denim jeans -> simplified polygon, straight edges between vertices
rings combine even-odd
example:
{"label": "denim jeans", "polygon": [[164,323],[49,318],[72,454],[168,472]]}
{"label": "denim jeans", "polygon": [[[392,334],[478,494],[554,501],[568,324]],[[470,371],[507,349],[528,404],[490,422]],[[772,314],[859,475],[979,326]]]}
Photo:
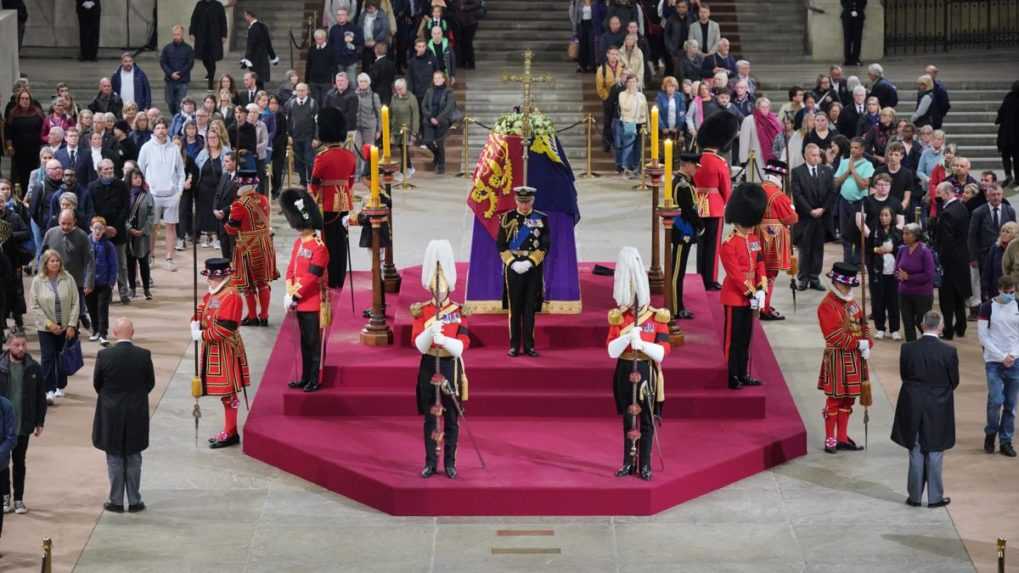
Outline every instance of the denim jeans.
{"label": "denim jeans", "polygon": [[1012,443],[1015,427],[1015,414],[1017,395],[1019,391],[1019,364],[1015,364],[1010,368],[1006,368],[1002,362],[986,362],[985,367],[988,388],[987,405],[987,425],[985,429],[985,434],[999,434],[999,443]]}
{"label": "denim jeans", "polygon": [[187,95],[188,89],[188,84],[183,82],[167,81],[165,85],[165,97],[171,117],[178,112],[180,103]]}
{"label": "denim jeans", "polygon": [[61,334],[57,335],[46,331],[37,331],[40,347],[42,372],[48,391],[65,388],[67,384],[67,376],[63,374],[59,365],[59,354],[63,349],[65,342],[65,335]]}
{"label": "denim jeans", "polygon": [[616,164],[617,168],[622,168],[632,170],[637,170],[637,138],[636,123],[624,122],[617,120],[615,121],[614,138]]}

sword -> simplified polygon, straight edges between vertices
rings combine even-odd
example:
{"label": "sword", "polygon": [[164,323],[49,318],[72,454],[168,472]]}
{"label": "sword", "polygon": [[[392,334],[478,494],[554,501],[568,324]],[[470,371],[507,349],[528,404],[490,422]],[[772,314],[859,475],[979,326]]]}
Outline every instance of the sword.
{"label": "sword", "polygon": [[647,406],[652,417],[653,433],[653,442],[659,458],[660,459],[661,467],[660,471],[665,472],[665,460],[663,452],[663,448],[659,434],[662,424],[662,418],[654,414],[653,405],[650,398],[650,392],[646,396]]}
{"label": "sword", "polygon": [[[458,399],[448,379],[443,382],[442,388],[442,392],[450,396],[453,402],[458,414],[461,418],[464,429],[479,460],[482,469],[487,469],[486,464],[479,448],[471,432],[462,408]],[[457,359],[457,368],[459,365],[459,359]]]}
{"label": "sword", "polygon": [[795,277],[790,279],[790,288],[792,296],[793,305],[794,313],[797,312],[797,292],[796,281]]}
{"label": "sword", "polygon": [[354,289],[353,276],[352,259],[349,234],[349,229],[344,229],[345,234],[347,255],[347,274],[351,299],[351,307],[352,315],[356,315],[354,296]]}

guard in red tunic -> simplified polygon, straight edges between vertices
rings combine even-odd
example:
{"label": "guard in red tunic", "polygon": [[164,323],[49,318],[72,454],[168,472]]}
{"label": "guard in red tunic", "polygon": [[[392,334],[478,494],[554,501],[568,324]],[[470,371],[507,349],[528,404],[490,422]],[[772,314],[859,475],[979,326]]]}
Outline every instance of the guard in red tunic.
{"label": "guard in red tunic", "polygon": [[333,288],[342,287],[347,272],[347,252],[349,248],[347,230],[347,214],[351,211],[353,203],[352,189],[355,182],[356,160],[354,153],[342,147],[347,137],[347,129],[341,112],[333,107],[320,109],[318,116],[318,138],[323,147],[315,156],[310,184],[307,189],[318,203],[324,219],[323,239],[330,254],[328,269],[328,287]]}
{"label": "guard in red tunic", "polygon": [[838,450],[863,450],[848,435],[848,422],[855,399],[862,394],[864,385],[869,384],[868,361],[873,342],[861,305],[854,300],[851,289],[859,285],[857,266],[837,261],[828,275],[832,284],[830,292],[823,298],[817,310],[818,320],[825,339],[825,347],[817,386],[828,396],[824,410],[825,424],[825,451],[833,454]]}
{"label": "guard in red tunic", "polygon": [[721,259],[726,275],[719,300],[724,307],[724,338],[723,349],[728,365],[728,387],[732,389],[761,385],[760,381],[751,377],[748,371],[749,356],[754,316],[764,305],[767,282],[763,246],[755,231],[762,219],[766,203],[766,195],[759,184],[745,183],[737,188],[726,207],[726,221],[733,224],[734,230],[724,241],[721,248]]}
{"label": "guard in red tunic", "polygon": [[322,228],[322,217],[314,200],[303,188],[288,188],[280,195],[280,204],[289,225],[300,233],[293,245],[286,273],[286,292],[284,298],[284,312],[295,311],[300,333],[302,373],[301,378],[287,383],[290,388],[302,388],[306,392],[315,392],[321,385],[322,331],[331,323],[331,312],[327,284],[328,251],[316,232]]}
{"label": "guard in red tunic", "polygon": [[725,212],[725,207],[732,193],[731,176],[728,161],[721,155],[727,150],[738,133],[740,124],[739,119],[731,112],[723,111],[714,114],[705,120],[697,134],[697,143],[701,150],[700,163],[693,180],[695,188],[698,212],[704,224],[704,232],[699,238],[697,258],[697,271],[701,276],[706,290],[718,290],[722,287],[718,282],[718,257],[722,226],[722,218]]}
{"label": "guard in red tunic", "polygon": [[271,293],[270,282],[279,277],[270,221],[270,203],[268,198],[257,191],[258,177],[254,172],[240,172],[237,198],[231,205],[228,219],[224,227],[227,234],[235,237],[233,252],[233,286],[244,296],[247,307],[247,317],[241,322],[241,326],[267,326]]}
{"label": "guard in red tunic", "polygon": [[224,429],[221,433],[209,439],[210,447],[216,449],[239,444],[240,438],[237,429],[238,396],[250,383],[249,369],[243,342],[238,329],[243,308],[243,303],[236,289],[230,283],[231,272],[229,260],[221,258],[210,258],[205,261],[205,268],[202,273],[208,280],[208,290],[198,307],[196,315],[192,317],[191,330],[193,340],[201,343],[201,373],[202,395],[221,397],[225,413]]}
{"label": "guard in red tunic", "polygon": [[668,325],[670,318],[669,310],[650,307],[650,294],[646,270],[638,251],[632,247],[624,247],[619,253],[615,269],[613,295],[618,307],[609,311],[608,322],[607,349],[610,357],[617,360],[613,381],[613,391],[617,413],[623,417],[623,463],[615,475],[621,477],[637,473],[644,480],[652,480],[651,452],[657,429],[655,423],[660,417],[665,396],[661,362],[671,350]]}
{"label": "guard in red tunic", "polygon": [[760,310],[760,319],[765,321],[770,320],[783,320],[786,318],[772,307],[771,302],[775,281],[780,271],[789,271],[792,267],[792,244],[790,227],[798,221],[798,217],[790,197],[781,189],[787,172],[787,163],[776,159],[768,160],[765,168],[766,178],[762,185],[767,198],[767,203],[763,220],[758,228],[758,234],[763,243],[768,284],[764,306]]}
{"label": "guard in red tunic", "polygon": [[[439,452],[443,454],[444,471],[449,479],[455,479],[457,472],[455,465],[459,431],[459,411],[468,398],[468,384],[461,356],[470,343],[468,328],[461,306],[450,299],[450,293],[455,289],[457,276],[452,247],[447,240],[433,240],[427,246],[422,269],[422,286],[433,294],[430,300],[412,305],[410,311],[414,319],[412,333],[415,346],[422,355],[417,380],[416,393],[418,413],[424,416],[424,429],[425,465],[421,473],[422,478],[429,478],[436,472]],[[439,419],[443,427],[439,431]]]}

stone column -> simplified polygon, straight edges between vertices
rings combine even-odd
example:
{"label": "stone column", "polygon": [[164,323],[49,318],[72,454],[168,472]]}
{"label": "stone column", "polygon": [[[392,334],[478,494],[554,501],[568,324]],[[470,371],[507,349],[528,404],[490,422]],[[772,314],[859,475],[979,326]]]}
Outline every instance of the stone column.
{"label": "stone column", "polygon": [[13,10],[0,10],[0,101],[7,102],[11,96],[11,89],[15,80],[19,77],[18,43],[17,24],[17,12]]}

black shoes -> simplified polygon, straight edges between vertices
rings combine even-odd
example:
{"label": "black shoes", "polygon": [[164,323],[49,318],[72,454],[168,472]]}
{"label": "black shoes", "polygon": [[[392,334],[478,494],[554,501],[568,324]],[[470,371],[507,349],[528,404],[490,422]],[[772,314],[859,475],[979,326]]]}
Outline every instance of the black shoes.
{"label": "black shoes", "polygon": [[269,326],[268,325],[268,318],[260,318],[258,322],[258,326],[265,327]]}
{"label": "black shoes", "polygon": [[145,504],[142,501],[137,504],[132,504],[128,506],[128,513],[135,513],[140,512],[145,510],[146,508]]}
{"label": "black shoes", "polygon": [[510,357],[516,357],[520,355],[520,351],[519,350],[515,348],[511,348],[506,354]]}
{"label": "black shoes", "polygon": [[247,317],[242,320],[240,324],[242,326],[259,326],[259,319],[251,317]]}
{"label": "black shoes", "polygon": [[292,389],[304,388],[307,384],[305,381],[301,380],[296,380],[288,383],[288,387]]}
{"label": "black shoes", "polygon": [[951,503],[951,498],[947,497],[943,497],[941,501],[934,503],[929,503],[927,508],[934,508],[945,507]]}
{"label": "black shoes", "polygon": [[682,309],[684,310],[679,310],[676,314],[675,318],[682,320],[689,320],[694,318],[694,314],[688,310]]}
{"label": "black shoes", "polygon": [[307,383],[303,388],[304,393],[310,393],[318,391],[320,388],[320,384],[316,381]]}
{"label": "black shoes", "polygon": [[988,454],[993,454],[995,450],[995,442],[996,434],[986,434],[984,444],[984,451]]}
{"label": "black shoes", "polygon": [[999,450],[1001,454],[1010,457],[1016,457],[1017,454],[1011,443],[1001,443]]}
{"label": "black shoes", "polygon": [[643,465],[640,470],[640,478],[645,481],[652,481],[652,473],[651,469],[649,465]]}
{"label": "black shoes", "polygon": [[712,282],[704,285],[704,289],[707,291],[719,291],[722,289],[722,285],[717,282]]}
{"label": "black shoes", "polygon": [[765,321],[779,321],[787,319],[776,310],[774,309],[769,309],[760,313],[760,320]]}
{"label": "black shoes", "polygon": [[103,506],[104,510],[115,513],[123,513],[124,509],[122,505],[116,505],[110,502],[105,502]]}
{"label": "black shoes", "polygon": [[426,465],[420,473],[420,476],[425,479],[429,478],[435,474],[436,470],[435,466],[430,465]]}
{"label": "black shoes", "polygon": [[826,290],[822,285],[819,280],[815,281],[812,281],[809,288],[812,290],[819,291],[826,291]]}
{"label": "black shoes", "polygon": [[805,291],[807,290],[809,285],[807,281],[801,281],[797,283],[796,289],[799,291]]}
{"label": "black shoes", "polygon": [[634,473],[635,467],[632,463],[626,463],[618,469],[615,473],[615,477],[625,477],[633,473]]}
{"label": "black shoes", "polygon": [[763,385],[761,381],[752,377],[748,375],[741,380],[741,386],[758,386]]}
{"label": "black shoes", "polygon": [[911,507],[920,507],[922,504],[919,502],[917,502],[907,498],[906,502],[905,500],[906,505],[910,506]]}
{"label": "black shoes", "polygon": [[212,449],[219,449],[231,446],[240,444],[240,439],[239,434],[233,434],[233,435],[222,440],[218,439],[218,438],[208,446]]}
{"label": "black shoes", "polygon": [[860,451],[864,449],[864,447],[857,444],[851,438],[847,438],[848,442],[838,442],[836,446],[836,450],[853,451]]}
{"label": "black shoes", "polygon": [[532,357],[537,357],[540,355],[539,354],[535,349],[531,348],[529,349],[525,349],[524,352],[527,356]]}
{"label": "black shoes", "polygon": [[449,479],[455,479],[457,475],[457,471],[454,465],[445,465],[444,469],[445,473]]}
{"label": "black shoes", "polygon": [[825,446],[824,451],[829,454],[836,454],[837,452],[837,445],[835,446]]}
{"label": "black shoes", "polygon": [[728,388],[732,390],[737,390],[741,389],[743,385],[740,379],[736,377],[730,377],[728,384]]}

